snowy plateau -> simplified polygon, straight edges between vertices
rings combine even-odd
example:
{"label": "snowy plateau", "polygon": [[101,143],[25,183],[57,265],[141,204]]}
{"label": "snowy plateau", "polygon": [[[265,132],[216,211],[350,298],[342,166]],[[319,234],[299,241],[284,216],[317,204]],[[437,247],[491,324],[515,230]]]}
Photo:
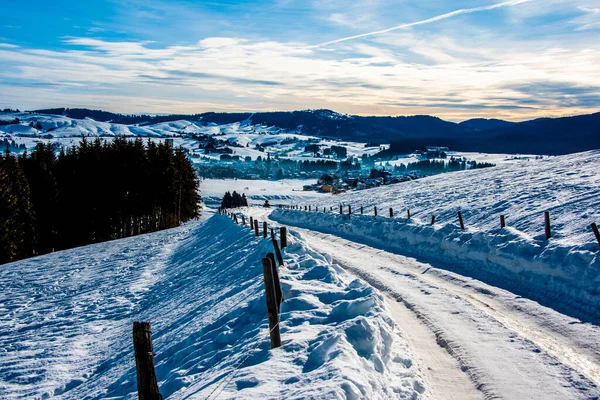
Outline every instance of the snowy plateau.
{"label": "snowy plateau", "polygon": [[[486,155],[475,156],[497,163],[496,167],[447,173],[402,183],[335,195],[302,191],[303,181],[203,180],[200,190],[207,203],[200,219],[169,230],[57,252],[0,266],[0,399],[137,399],[136,371],[131,334],[132,321],[151,321],[157,380],[163,398],[174,399],[600,399],[600,247],[589,225],[600,222],[600,150],[541,159]],[[136,127],[54,116],[34,116],[53,137],[43,139],[24,114],[14,114],[22,123],[0,126],[4,136],[30,147],[39,141],[77,144],[81,136],[139,135],[157,140],[173,137],[175,144],[185,146],[188,140],[178,132],[193,130],[255,143],[278,133],[272,128],[244,124],[201,126],[184,121]],[[273,249],[272,240],[256,237],[246,224],[250,217],[268,224],[279,237],[279,226],[288,227],[288,246],[283,252],[284,265],[279,269],[284,301],[279,311],[282,347],[271,350],[261,260]],[[237,190],[248,193],[251,206],[233,210],[240,224],[212,209],[225,190]],[[544,236],[544,211],[550,212],[552,239]],[[346,143],[350,154],[362,152],[365,145]],[[301,149],[283,148],[279,149],[301,158]],[[253,146],[239,148],[254,158]],[[461,229],[457,216],[460,210],[466,229]],[[506,217],[506,228],[500,229],[500,214]],[[272,208],[260,207],[264,200],[271,200]]]}

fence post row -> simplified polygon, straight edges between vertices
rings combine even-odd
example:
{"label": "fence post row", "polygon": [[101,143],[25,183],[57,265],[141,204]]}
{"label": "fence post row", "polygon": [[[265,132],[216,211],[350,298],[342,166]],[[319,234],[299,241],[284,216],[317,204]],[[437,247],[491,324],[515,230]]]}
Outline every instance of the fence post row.
{"label": "fence post row", "polygon": [[133,341],[136,364],[136,368],[138,395],[139,400],[163,400],[159,391],[154,366],[154,356],[152,342],[152,336],[149,322],[133,322]]}
{"label": "fence post row", "polygon": [[[551,229],[550,216],[549,211],[544,211],[545,235],[546,241],[553,237]],[[237,214],[228,212],[228,211],[218,207],[218,213],[222,215],[227,215],[232,217],[236,224],[239,224]],[[596,223],[592,223],[590,226],[599,245],[600,245],[600,232]],[[256,236],[259,236],[257,222],[255,219],[253,226],[253,217],[250,215],[250,229],[254,226]],[[464,222],[461,211],[458,211],[457,213],[461,230],[465,230]],[[302,210],[302,207],[297,205],[279,205],[280,208]],[[505,215],[500,215],[500,229],[504,229],[506,226],[506,220]],[[287,246],[287,241],[285,236],[281,236],[281,247],[282,249]],[[308,205],[308,206],[304,205],[304,211],[312,211],[312,206]],[[263,223],[264,231],[264,236],[266,239],[267,233],[266,222]],[[391,206],[389,210],[390,218],[394,218],[393,209]],[[432,214],[431,221],[431,225],[435,224],[436,217]],[[339,204],[339,213],[343,215],[343,205]],[[410,209],[407,207],[407,219],[411,219]],[[348,205],[348,215],[352,214],[352,209],[351,205]],[[378,216],[377,206],[374,206],[374,215]],[[242,213],[242,225],[245,225],[245,217]],[[361,216],[364,212],[364,208],[360,205],[360,210]],[[285,231],[285,227],[281,227],[281,233]],[[271,231],[272,238],[274,238],[274,233],[272,228]],[[318,212],[318,206],[315,207],[315,212]],[[326,207],[323,207],[323,212],[326,213]],[[330,205],[330,213],[334,210]]]}
{"label": "fence post row", "polygon": [[268,257],[262,258],[262,264],[266,297],[266,301],[269,323],[269,329],[272,349],[277,348],[281,346],[281,342],[279,326],[278,311],[273,272],[273,267],[271,261]]}

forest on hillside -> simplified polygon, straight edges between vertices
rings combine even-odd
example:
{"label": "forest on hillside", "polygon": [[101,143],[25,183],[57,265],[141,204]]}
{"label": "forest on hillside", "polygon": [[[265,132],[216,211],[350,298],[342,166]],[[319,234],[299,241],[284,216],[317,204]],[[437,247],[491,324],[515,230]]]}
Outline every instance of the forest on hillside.
{"label": "forest on hillside", "polygon": [[174,227],[199,215],[200,197],[198,193],[199,181],[196,172],[183,151],[165,143],[144,142],[140,139],[133,141],[121,137],[109,142],[98,140],[90,143],[84,139],[79,145],[62,151],[57,155],[50,145],[39,144],[30,154],[26,153],[18,157],[7,152],[0,156],[0,264],[50,252]]}

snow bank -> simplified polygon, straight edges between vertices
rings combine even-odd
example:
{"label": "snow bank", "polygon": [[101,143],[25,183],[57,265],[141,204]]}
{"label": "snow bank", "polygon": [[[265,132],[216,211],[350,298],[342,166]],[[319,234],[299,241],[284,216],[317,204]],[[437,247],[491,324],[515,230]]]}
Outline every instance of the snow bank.
{"label": "snow bank", "polygon": [[[600,321],[600,267],[599,248],[589,227],[590,222],[600,221],[600,168],[599,151],[520,163],[482,170],[460,172],[339,196],[333,200],[352,205],[355,214],[363,206],[370,216],[353,214],[351,218],[339,215],[339,203],[321,202],[320,207],[334,207],[334,213],[310,212],[276,209],[271,217],[279,222],[336,234],[352,240],[427,260],[442,268],[455,270],[536,300],[567,313],[586,319]],[[549,242],[543,236],[543,211],[550,209],[554,236]],[[461,209],[468,229],[460,231],[456,214]],[[509,227],[499,230],[499,214],[506,215]],[[398,217],[391,219],[387,217],[389,207],[393,207]],[[372,205],[378,205],[380,216],[376,218],[372,215]],[[430,226],[431,214],[436,215],[436,225]],[[406,207],[411,209],[412,219],[406,219]]]}
{"label": "snow bank", "polygon": [[152,324],[157,375],[161,392],[165,398],[244,398],[362,398],[379,399],[428,397],[412,353],[401,336],[382,297],[366,284],[351,277],[324,257],[308,249],[299,238],[292,234],[284,254],[287,265],[280,270],[285,301],[281,311],[282,347],[271,351],[267,333],[268,326],[260,260],[272,247],[270,240],[257,240],[247,228],[235,225],[228,217],[216,215],[202,223],[194,223],[172,230],[64,251],[5,265],[0,274],[0,398],[42,398],[61,395],[63,399],[137,398],[135,372],[131,340],[132,320],[149,320]]}

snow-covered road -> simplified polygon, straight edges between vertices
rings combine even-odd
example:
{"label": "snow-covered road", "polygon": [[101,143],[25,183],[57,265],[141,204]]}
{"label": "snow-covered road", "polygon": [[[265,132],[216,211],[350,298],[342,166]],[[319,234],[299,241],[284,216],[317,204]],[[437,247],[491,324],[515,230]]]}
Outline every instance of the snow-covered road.
{"label": "snow-covered road", "polygon": [[[314,250],[329,257],[348,271],[360,277],[385,294],[393,305],[394,316],[411,341],[435,398],[454,398],[446,391],[451,391],[455,398],[474,398],[478,395],[485,398],[526,399],[587,399],[600,397],[600,329],[596,325],[584,323],[512,293],[413,259],[384,251],[332,235],[305,229],[293,228]],[[453,359],[449,361],[431,350],[435,345],[445,349]],[[249,213],[260,219],[268,218],[269,211],[252,208]],[[471,386],[463,384],[466,376],[471,381]]]}

